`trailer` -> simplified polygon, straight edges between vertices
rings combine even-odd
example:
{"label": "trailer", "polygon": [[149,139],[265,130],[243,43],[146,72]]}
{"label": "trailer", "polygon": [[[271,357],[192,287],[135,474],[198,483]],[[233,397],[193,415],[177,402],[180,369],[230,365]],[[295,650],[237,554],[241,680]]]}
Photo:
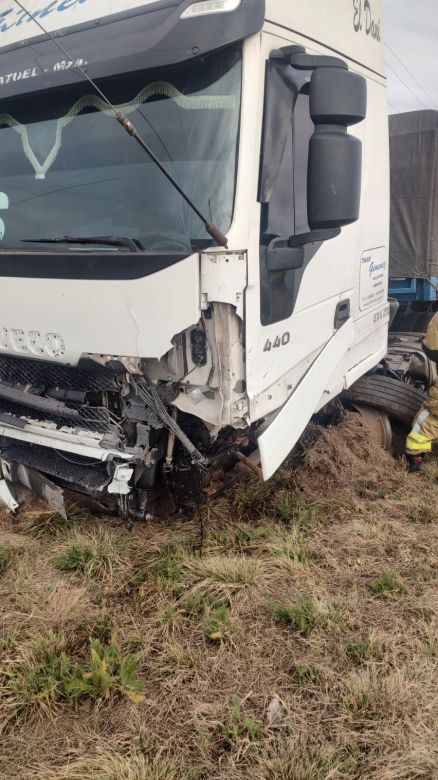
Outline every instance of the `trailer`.
{"label": "trailer", "polygon": [[18,504],[20,484],[46,497],[62,510],[64,488],[113,502],[125,518],[145,517],[152,491],[163,483],[181,503],[205,487],[218,464],[258,454],[263,477],[268,480],[283,462],[314,415],[382,361],[387,351],[388,321],[389,162],[386,87],[380,5],[379,1],[187,0],[10,0],[0,14],[0,292],[0,390],[1,496],[11,506]]}
{"label": "trailer", "polygon": [[377,367],[347,392],[346,396],[356,402],[376,406],[406,427],[411,423],[437,376],[437,367],[423,351],[422,344],[427,327],[432,317],[438,310],[438,111],[423,110],[391,115],[389,119],[390,159],[390,184],[389,293],[392,311],[390,325],[388,353]]}
{"label": "trailer", "polygon": [[438,310],[438,160],[438,110],[421,110],[389,116],[390,141],[391,199],[391,225],[389,258],[390,266],[390,293],[400,304],[393,330],[424,333],[431,315]]}

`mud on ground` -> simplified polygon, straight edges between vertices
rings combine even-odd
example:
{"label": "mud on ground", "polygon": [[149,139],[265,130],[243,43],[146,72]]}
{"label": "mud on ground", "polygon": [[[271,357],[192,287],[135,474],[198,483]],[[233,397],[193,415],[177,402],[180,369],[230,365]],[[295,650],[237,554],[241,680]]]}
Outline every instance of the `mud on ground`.
{"label": "mud on ground", "polygon": [[337,429],[308,428],[303,446],[275,479],[265,486],[250,478],[193,519],[137,526],[131,534],[115,519],[92,518],[73,506],[66,522],[38,504],[22,511],[16,520],[2,514],[0,537],[0,725],[1,729],[0,778],[23,780],[360,780],[402,780],[438,777],[438,578],[438,462],[431,462],[423,475],[407,475],[402,465],[372,445],[357,419],[349,415]]}

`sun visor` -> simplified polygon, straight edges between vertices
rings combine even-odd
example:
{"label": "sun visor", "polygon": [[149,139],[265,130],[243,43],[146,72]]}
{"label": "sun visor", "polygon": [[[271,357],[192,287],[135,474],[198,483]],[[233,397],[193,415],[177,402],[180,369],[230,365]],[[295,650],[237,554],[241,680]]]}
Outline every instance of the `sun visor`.
{"label": "sun visor", "polygon": [[125,73],[179,63],[244,39],[260,31],[264,20],[265,0],[157,0],[27,0],[23,5],[42,26],[56,37],[68,53],[68,57],[47,37],[32,19],[10,0],[6,9],[0,12],[0,100],[79,82],[84,78],[74,67],[75,62],[85,69],[94,80]]}

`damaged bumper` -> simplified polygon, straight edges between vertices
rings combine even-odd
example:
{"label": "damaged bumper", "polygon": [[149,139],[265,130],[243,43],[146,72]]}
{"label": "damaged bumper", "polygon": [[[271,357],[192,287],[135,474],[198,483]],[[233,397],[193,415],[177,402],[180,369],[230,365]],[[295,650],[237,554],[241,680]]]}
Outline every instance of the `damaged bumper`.
{"label": "damaged bumper", "polygon": [[68,489],[97,498],[110,497],[122,500],[133,490],[135,468],[144,461],[147,450],[148,438],[145,434],[145,426],[140,423],[142,447],[138,441],[139,435],[135,425],[130,428],[131,439],[124,428],[122,415],[111,408],[123,392],[123,373],[115,371],[92,372],[31,360],[20,360],[1,356],[0,361],[0,499],[11,511],[17,508],[23,488],[43,498],[57,511],[64,515],[64,490]]}
{"label": "damaged bumper", "polygon": [[[59,439],[36,435],[22,429],[19,441],[7,437],[16,433],[13,428],[3,425],[0,429],[1,442],[0,449],[0,501],[11,511],[15,511],[21,503],[23,488],[42,498],[56,511],[65,517],[64,490],[68,489],[96,498],[107,496],[120,497],[130,495],[135,466],[126,459],[121,459],[120,454],[85,445],[81,442],[63,441]],[[38,441],[44,441],[44,446],[39,445]]]}

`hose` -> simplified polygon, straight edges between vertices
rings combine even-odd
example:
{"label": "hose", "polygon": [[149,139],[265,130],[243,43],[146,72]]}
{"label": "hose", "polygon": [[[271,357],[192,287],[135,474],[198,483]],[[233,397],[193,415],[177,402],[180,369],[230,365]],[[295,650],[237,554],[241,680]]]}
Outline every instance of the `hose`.
{"label": "hose", "polygon": [[138,383],[131,374],[129,380],[132,387],[136,395],[140,397],[155,413],[159,418],[167,429],[173,433],[190,455],[194,463],[203,471],[208,471],[211,465],[209,460],[199,451],[182,430],[176,421],[169,413],[164,405],[154,384],[146,377]]}

